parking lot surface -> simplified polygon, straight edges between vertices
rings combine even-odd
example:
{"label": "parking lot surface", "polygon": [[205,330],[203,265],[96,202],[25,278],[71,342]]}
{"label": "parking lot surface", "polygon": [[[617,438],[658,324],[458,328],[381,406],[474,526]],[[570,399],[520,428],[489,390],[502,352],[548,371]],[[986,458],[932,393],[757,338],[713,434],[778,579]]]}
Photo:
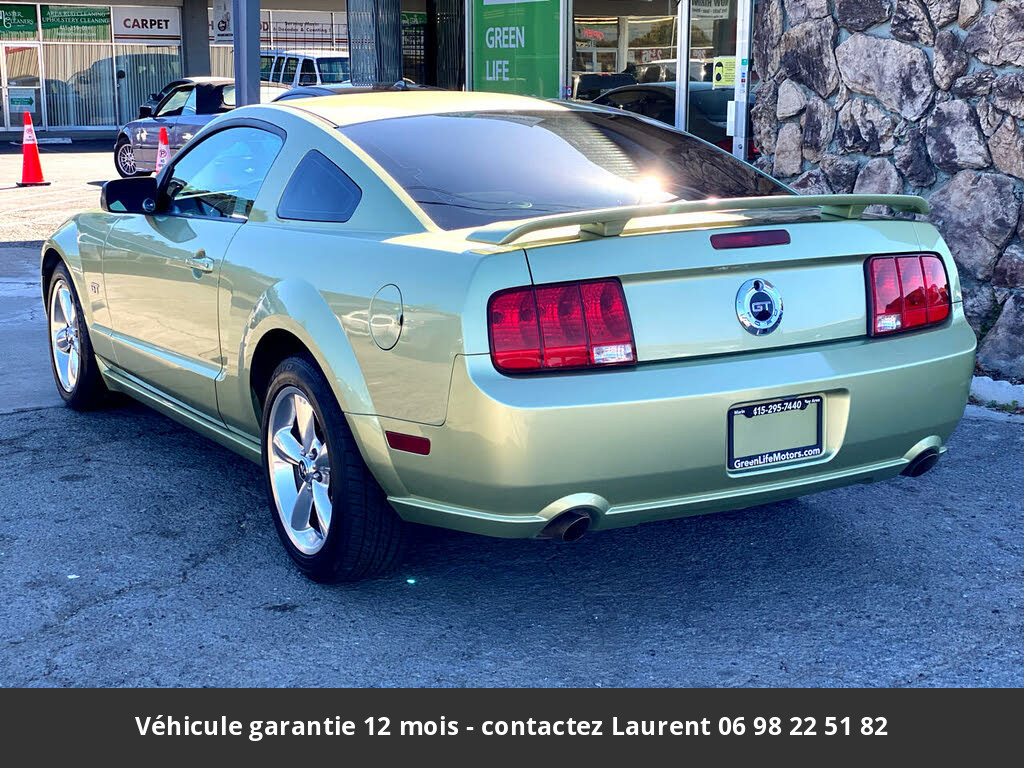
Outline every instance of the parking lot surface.
{"label": "parking lot surface", "polygon": [[72,209],[94,205],[98,188],[88,183],[111,175],[108,150],[69,163],[68,203],[52,204],[0,183],[0,209],[26,223],[0,236],[0,411],[0,578],[6,589],[0,608],[0,686],[293,686],[946,686],[1024,686],[1024,420],[971,407],[936,469],[922,477],[842,489],[789,502],[596,534],[571,545],[532,541],[501,541],[424,528],[397,573],[371,581],[335,586],[310,584],[293,569],[275,534],[258,467],[139,405],[123,401],[84,415],[62,408],[49,371],[38,279],[39,228],[57,225]]}

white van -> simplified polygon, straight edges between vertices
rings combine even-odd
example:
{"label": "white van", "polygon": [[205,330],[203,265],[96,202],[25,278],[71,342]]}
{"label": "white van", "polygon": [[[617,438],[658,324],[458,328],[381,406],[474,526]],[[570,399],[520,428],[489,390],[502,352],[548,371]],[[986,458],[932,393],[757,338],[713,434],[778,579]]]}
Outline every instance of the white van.
{"label": "white van", "polygon": [[261,52],[260,66],[261,80],[285,85],[291,87],[313,85],[348,83],[351,79],[349,57],[347,51],[323,51],[265,50]]}

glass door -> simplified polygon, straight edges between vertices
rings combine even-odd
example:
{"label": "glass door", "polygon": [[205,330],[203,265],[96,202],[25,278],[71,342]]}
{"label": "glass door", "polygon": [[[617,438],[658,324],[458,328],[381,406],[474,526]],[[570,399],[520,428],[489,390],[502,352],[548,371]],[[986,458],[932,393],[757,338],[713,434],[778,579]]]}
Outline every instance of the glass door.
{"label": "glass door", "polygon": [[15,130],[21,129],[24,123],[24,114],[28,112],[36,129],[45,127],[43,113],[40,67],[40,45],[31,43],[15,42],[3,44],[0,59],[0,85],[2,85],[2,94],[4,118],[4,129]]}
{"label": "glass door", "polygon": [[742,158],[747,159],[746,121],[750,63],[750,22],[753,0],[682,0],[679,9],[680,26],[689,28],[690,34],[679,39],[680,57],[687,61],[687,67],[678,69],[677,91],[685,90],[688,96],[677,103],[677,123],[688,131]]}

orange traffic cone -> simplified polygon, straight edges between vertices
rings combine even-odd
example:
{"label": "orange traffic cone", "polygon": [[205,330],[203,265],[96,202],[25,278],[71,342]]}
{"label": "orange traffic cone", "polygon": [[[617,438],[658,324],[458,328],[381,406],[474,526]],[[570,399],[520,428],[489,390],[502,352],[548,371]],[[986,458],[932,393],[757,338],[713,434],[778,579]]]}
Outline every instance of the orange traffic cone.
{"label": "orange traffic cone", "polygon": [[23,174],[22,181],[17,183],[17,186],[41,186],[50,184],[50,182],[44,181],[40,161],[38,145],[33,126],[30,112],[25,110],[23,124]]}
{"label": "orange traffic cone", "polygon": [[161,127],[159,134],[158,145],[155,166],[155,172],[159,173],[161,169],[165,166],[169,159],[169,144],[167,131],[165,127]]}

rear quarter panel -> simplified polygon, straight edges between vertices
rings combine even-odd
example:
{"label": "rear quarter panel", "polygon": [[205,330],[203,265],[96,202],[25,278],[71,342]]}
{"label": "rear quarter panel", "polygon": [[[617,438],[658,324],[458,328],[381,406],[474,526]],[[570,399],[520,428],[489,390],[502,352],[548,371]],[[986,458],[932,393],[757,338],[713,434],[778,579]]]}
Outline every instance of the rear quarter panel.
{"label": "rear quarter panel", "polygon": [[[217,390],[221,415],[229,427],[253,436],[258,434],[258,415],[250,391],[250,366],[255,349],[266,333],[278,328],[290,331],[307,345],[329,377],[343,409],[349,416],[370,415],[435,425],[444,423],[453,362],[464,349],[463,317],[471,287],[483,282],[482,291],[530,282],[522,250],[484,255],[467,251],[465,242],[450,238],[416,217],[379,175],[335,133],[286,112],[279,108],[261,108],[290,134],[264,185],[249,220],[232,242],[222,267],[219,315],[225,371]],[[345,171],[362,190],[360,205],[348,223],[319,223],[279,219],[276,215],[278,201],[297,164],[311,148],[320,151]],[[373,303],[373,311],[394,319],[401,313],[401,334],[392,349],[381,349],[371,334],[371,302],[381,287],[396,285],[401,295],[401,307],[390,301]]]}

